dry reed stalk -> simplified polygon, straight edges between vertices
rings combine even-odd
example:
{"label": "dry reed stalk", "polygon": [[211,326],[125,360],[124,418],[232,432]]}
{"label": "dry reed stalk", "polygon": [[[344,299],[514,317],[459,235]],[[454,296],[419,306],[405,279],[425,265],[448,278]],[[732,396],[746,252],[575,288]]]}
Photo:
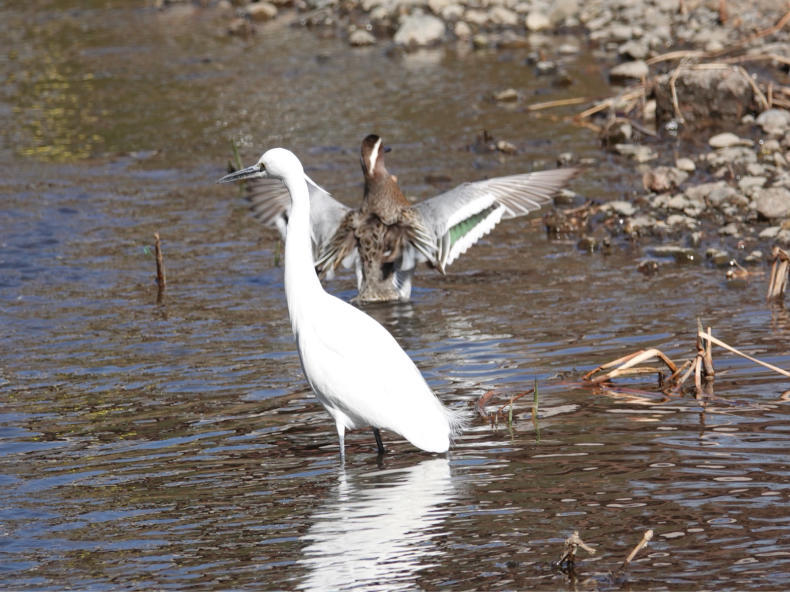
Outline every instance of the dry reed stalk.
{"label": "dry reed stalk", "polygon": [[625,569],[635,557],[639,551],[646,547],[649,542],[652,538],[654,533],[652,529],[648,529],[644,534],[642,538],[638,544],[634,548],[622,564],[621,569]]}
{"label": "dry reed stalk", "polygon": [[767,297],[766,300],[781,300],[784,296],[787,286],[790,273],[790,254],[780,248],[775,246],[772,251],[771,257],[773,261]]}
{"label": "dry reed stalk", "polygon": [[790,378],[790,372],[746,354],[709,334],[700,332],[700,334],[703,339],[711,342],[733,353],[772,370],[786,377]]}
{"label": "dry reed stalk", "polygon": [[160,236],[158,232],[154,233],[155,245],[156,269],[156,276],[158,288],[157,300],[158,304],[163,298],[166,286],[166,278],[161,245]]}
{"label": "dry reed stalk", "polygon": [[577,97],[573,98],[534,103],[526,107],[528,111],[534,111],[548,109],[557,107],[581,104],[589,101],[590,99],[586,97]]}
{"label": "dry reed stalk", "polygon": [[[642,350],[629,354],[611,362],[602,365],[589,372],[582,377],[583,381],[593,384],[607,381],[618,376],[625,376],[660,372],[660,368],[650,367],[634,368],[634,366],[652,358],[657,358],[664,362],[669,369],[674,375],[677,371],[677,367],[672,360],[659,350],[655,348]],[[595,378],[591,377],[599,372],[616,366],[615,369]]]}

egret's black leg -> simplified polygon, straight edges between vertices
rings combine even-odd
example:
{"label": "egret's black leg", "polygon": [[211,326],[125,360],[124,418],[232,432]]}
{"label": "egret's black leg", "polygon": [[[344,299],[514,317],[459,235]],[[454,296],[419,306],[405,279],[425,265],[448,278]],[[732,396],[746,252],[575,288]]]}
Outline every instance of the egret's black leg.
{"label": "egret's black leg", "polygon": [[379,455],[383,455],[386,451],[382,442],[382,441],[379,429],[373,426],[373,431],[376,441]]}

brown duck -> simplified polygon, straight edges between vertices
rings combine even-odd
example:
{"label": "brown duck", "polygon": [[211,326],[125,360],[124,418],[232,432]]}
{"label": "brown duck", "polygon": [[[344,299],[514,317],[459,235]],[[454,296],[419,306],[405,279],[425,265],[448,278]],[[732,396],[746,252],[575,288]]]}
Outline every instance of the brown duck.
{"label": "brown duck", "polygon": [[[355,211],[335,200],[331,195],[308,178],[311,206],[311,229],[317,270],[331,275],[338,266],[355,268],[359,294],[355,299],[362,302],[409,300],[413,275],[418,263],[426,262],[444,274],[447,267],[478,240],[492,230],[500,220],[525,215],[545,205],[578,171],[572,168],[550,170],[495,178],[463,184],[437,196],[412,205],[401,192],[396,179],[387,171],[383,155],[387,151],[378,135],[368,135],[361,144],[361,162],[365,183],[362,206]],[[254,215],[268,225],[276,225],[284,237],[290,199],[282,183],[272,183],[270,179],[259,179],[247,185]]]}

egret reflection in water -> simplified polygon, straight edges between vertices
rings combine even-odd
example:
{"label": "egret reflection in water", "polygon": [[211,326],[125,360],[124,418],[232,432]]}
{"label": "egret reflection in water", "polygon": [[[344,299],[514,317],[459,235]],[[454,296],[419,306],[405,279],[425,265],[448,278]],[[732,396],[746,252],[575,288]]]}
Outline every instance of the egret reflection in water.
{"label": "egret reflection in water", "polygon": [[442,532],[440,525],[449,513],[449,503],[456,495],[447,458],[428,459],[405,470],[383,471],[357,477],[341,471],[335,492],[314,515],[314,521],[302,539],[307,543],[299,563],[309,570],[298,588],[305,590],[390,590],[413,589],[420,570],[430,567],[442,551],[433,546],[432,539]]}

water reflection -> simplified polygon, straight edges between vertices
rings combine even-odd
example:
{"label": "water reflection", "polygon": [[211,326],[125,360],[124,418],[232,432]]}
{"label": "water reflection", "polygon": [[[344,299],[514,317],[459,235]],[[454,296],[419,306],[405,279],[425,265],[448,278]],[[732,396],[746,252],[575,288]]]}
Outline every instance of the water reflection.
{"label": "water reflection", "polygon": [[310,570],[298,587],[305,590],[322,590],[383,589],[390,590],[413,589],[419,571],[430,566],[442,552],[433,544],[432,539],[443,531],[438,527],[449,513],[448,502],[456,497],[448,461],[445,457],[424,461],[405,470],[384,471],[358,476],[341,471],[336,489],[314,516],[314,521],[302,539],[308,543],[299,562]]}

